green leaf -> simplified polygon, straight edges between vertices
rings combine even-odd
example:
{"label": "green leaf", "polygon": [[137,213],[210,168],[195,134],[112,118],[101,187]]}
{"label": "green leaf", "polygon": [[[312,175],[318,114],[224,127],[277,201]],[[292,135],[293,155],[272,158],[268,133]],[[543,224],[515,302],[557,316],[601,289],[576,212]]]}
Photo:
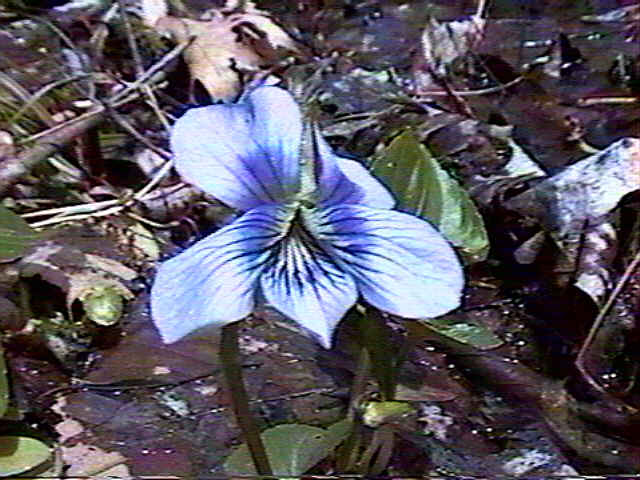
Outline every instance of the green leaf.
{"label": "green leaf", "polygon": [[33,229],[20,217],[12,211],[0,205],[0,262],[13,260],[19,257],[33,244],[40,239],[41,235]]}
{"label": "green leaf", "polygon": [[[261,435],[274,476],[287,477],[300,476],[329,455],[347,436],[351,429],[351,423],[347,420],[342,420],[325,429],[301,424],[284,424],[265,430]],[[256,474],[247,446],[243,444],[231,454],[225,463],[224,467],[227,474],[254,475]]]}
{"label": "green leaf", "polygon": [[50,450],[48,446],[35,438],[16,436],[0,436],[0,477],[5,477],[17,475],[23,473],[39,466],[49,459],[50,455]]}
{"label": "green leaf", "polygon": [[429,221],[437,227],[441,232],[460,252],[468,263],[485,260],[489,247],[488,237],[482,218],[473,202],[467,193],[439,164],[411,131],[407,130],[396,137],[376,158],[372,166],[372,173],[385,184],[394,195],[398,203],[397,208],[402,211],[413,214]]}
{"label": "green leaf", "polygon": [[6,365],[4,357],[4,353],[2,348],[0,345],[0,419],[4,416],[8,408],[9,390],[7,375]]}
{"label": "green leaf", "polygon": [[451,322],[445,317],[440,317],[435,319],[419,320],[419,322],[441,334],[451,338],[459,342],[470,345],[481,350],[493,349],[503,344],[503,341],[486,327],[481,325],[463,322]]}
{"label": "green leaf", "polygon": [[416,412],[414,409],[408,402],[392,401],[379,402],[375,401],[368,401],[363,407],[362,418],[364,425],[373,428],[377,428],[386,423],[392,422]]}

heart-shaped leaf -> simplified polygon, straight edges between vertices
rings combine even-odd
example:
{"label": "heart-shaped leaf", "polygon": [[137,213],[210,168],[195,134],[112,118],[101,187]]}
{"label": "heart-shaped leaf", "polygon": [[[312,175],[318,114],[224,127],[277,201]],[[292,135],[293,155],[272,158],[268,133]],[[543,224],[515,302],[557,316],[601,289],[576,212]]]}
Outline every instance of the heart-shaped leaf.
{"label": "heart-shaped leaf", "polygon": [[37,467],[44,463],[50,456],[50,450],[48,446],[42,442],[34,438],[18,436],[0,436],[0,477],[7,477],[20,474]]}
{"label": "heart-shaped leaf", "polygon": [[372,167],[372,173],[384,183],[394,195],[398,203],[397,209],[413,214],[429,221],[436,226],[451,243],[457,247],[468,263],[484,260],[488,252],[489,244],[483,221],[475,205],[467,193],[438,163],[412,132],[407,130],[395,138],[376,158]]}
{"label": "heart-shaped leaf", "polygon": [[[297,477],[303,474],[327,456],[344,440],[351,430],[351,423],[347,420],[343,420],[332,425],[327,429],[299,424],[284,424],[265,430],[261,435],[271,467],[275,476]],[[225,463],[225,471],[229,474],[252,475],[256,474],[247,446],[244,444],[232,453]]]}

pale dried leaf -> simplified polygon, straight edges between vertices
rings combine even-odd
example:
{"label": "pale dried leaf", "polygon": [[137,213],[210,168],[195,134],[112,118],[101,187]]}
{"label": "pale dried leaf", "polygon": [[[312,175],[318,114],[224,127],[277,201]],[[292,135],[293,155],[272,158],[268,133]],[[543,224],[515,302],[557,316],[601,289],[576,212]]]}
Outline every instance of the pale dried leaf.
{"label": "pale dried leaf", "polygon": [[526,215],[535,215],[548,232],[560,243],[567,239],[581,234],[585,224],[594,224],[601,223],[599,219],[613,210],[624,195],[640,189],[640,138],[624,138],[612,144],[606,149],[567,167],[559,173],[539,183],[533,188],[509,200],[507,207]]}
{"label": "pale dried leaf", "polygon": [[612,286],[609,272],[609,268],[615,257],[617,242],[617,235],[611,223],[603,223],[587,230],[583,236],[579,263],[577,270],[575,285],[589,295],[597,305],[601,305],[607,293]]}
{"label": "pale dried leaf", "polygon": [[211,19],[207,21],[199,21],[169,16],[159,19],[155,27],[162,32],[169,32],[179,43],[193,38],[192,44],[184,50],[184,57],[193,78],[199,80],[214,100],[231,100],[237,96],[241,88],[239,71],[258,71],[267,61],[259,55],[245,37],[251,37],[255,40],[265,39],[273,49],[281,47],[290,50],[296,50],[295,43],[288,34],[268,17],[257,13],[242,13],[226,16],[220,11],[213,10]]}
{"label": "pale dried leaf", "polygon": [[546,234],[542,231],[535,234],[518,247],[514,253],[514,257],[517,262],[521,264],[531,264],[535,261],[543,246],[546,239]]}
{"label": "pale dried leaf", "polygon": [[101,478],[131,478],[131,474],[125,464],[126,458],[117,452],[107,452],[96,446],[80,443],[70,447],[62,447],[62,454],[64,463],[69,466],[65,473],[67,477],[92,477],[100,474]]}
{"label": "pale dried leaf", "polygon": [[640,21],[640,7],[639,3],[634,5],[630,5],[610,10],[602,14],[594,15],[585,15],[581,17],[581,21],[588,23],[628,22],[636,22]]}
{"label": "pale dried leaf", "polygon": [[115,260],[100,256],[91,254],[84,254],[85,256],[87,266],[96,269],[101,270],[126,281],[130,281],[138,277],[138,273],[134,270]]}
{"label": "pale dried leaf", "polygon": [[234,20],[240,23],[251,23],[259,30],[264,33],[266,39],[272,48],[282,48],[295,51],[296,49],[296,45],[288,33],[279,26],[270,18],[261,14],[259,10],[255,10],[255,12],[250,13],[240,14],[230,17],[230,20]]}
{"label": "pale dried leaf", "polygon": [[62,421],[54,425],[54,427],[59,436],[58,439],[59,444],[64,444],[69,439],[83,432],[84,428],[82,424],[76,420],[71,418],[65,413],[64,409],[68,404],[66,396],[58,396],[55,403],[51,406],[51,410],[62,417]]}
{"label": "pale dried leaf", "polygon": [[[612,144],[606,149],[567,167],[557,174],[540,182],[533,188],[509,200],[506,206],[524,215],[534,216],[559,247],[564,258],[560,262],[561,270],[574,272],[576,286],[588,294],[600,306],[610,286],[609,268],[615,256],[617,243],[615,231],[609,222],[610,215],[624,196],[640,189],[640,138],[624,138]],[[537,249],[529,247],[539,247],[540,237],[535,236],[516,250],[516,257],[520,263],[532,263]]]}
{"label": "pale dried leaf", "polygon": [[13,156],[15,152],[15,148],[12,135],[8,132],[0,129],[0,160]]}
{"label": "pale dried leaf", "polygon": [[132,246],[136,249],[141,252],[150,260],[154,261],[160,259],[160,248],[153,234],[145,227],[140,223],[136,222],[128,228],[129,232],[132,236]]}
{"label": "pale dried leaf", "polygon": [[157,21],[161,18],[167,16],[168,12],[168,6],[166,0],[141,0],[140,7],[141,12],[140,14],[143,21],[146,25],[152,28],[156,25]]}
{"label": "pale dried leaf", "polygon": [[447,76],[447,66],[455,59],[468,53],[475,48],[484,36],[486,21],[478,16],[473,16],[466,19],[447,22],[440,22],[432,17],[424,29],[421,38],[421,49],[417,60],[416,79],[417,86],[421,90],[426,90],[438,88],[439,84],[433,76],[442,77]]}

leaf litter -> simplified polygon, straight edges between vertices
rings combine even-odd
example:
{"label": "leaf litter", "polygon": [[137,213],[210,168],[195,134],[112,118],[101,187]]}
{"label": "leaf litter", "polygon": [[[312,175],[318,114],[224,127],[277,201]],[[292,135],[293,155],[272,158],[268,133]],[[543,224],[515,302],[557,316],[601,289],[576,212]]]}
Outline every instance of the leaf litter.
{"label": "leaf litter", "polygon": [[[493,2],[481,16],[456,3],[417,2],[402,6],[373,2],[337,2],[329,8],[304,1],[294,16],[275,1],[223,6],[203,17],[195,2],[155,2],[140,21],[151,27],[134,35],[146,67],[162,59],[169,46],[155,22],[163,16],[186,60],[158,70],[164,83],[152,83],[145,103],[132,101],[121,112],[151,145],[166,142],[165,122],[156,113],[180,116],[185,101],[194,102],[191,79],[200,81],[212,100],[236,98],[243,84],[272,72],[287,82],[301,69],[282,60],[293,53],[293,62],[315,66],[313,55],[336,57],[321,77],[322,129],[338,152],[373,158],[409,127],[442,176],[470,197],[487,232],[480,236],[490,249],[469,263],[465,307],[442,322],[463,327],[440,335],[420,324],[387,319],[411,345],[397,396],[423,412],[391,423],[397,443],[389,468],[404,474],[448,473],[486,475],[594,474],[637,471],[637,340],[638,286],[636,270],[614,299],[610,294],[640,246],[638,205],[637,100],[637,44],[632,43],[635,9],[623,6],[612,10],[532,6],[516,13],[508,2]],[[178,250],[225,221],[200,194],[184,187],[176,176],[153,179],[157,166],[141,172],[157,184],[153,197],[118,211],[138,215],[134,223],[107,216],[81,235],[29,237],[5,257],[0,285],[8,315],[2,322],[15,403],[45,426],[73,420],[81,424],[57,439],[65,450],[91,448],[98,463],[112,454],[125,459],[133,475],[218,473],[238,439],[223,385],[219,384],[215,334],[209,331],[170,346],[163,345],[149,320],[147,292],[158,253]],[[244,355],[252,404],[268,428],[293,422],[325,429],[344,416],[346,391],[355,370],[352,324],[341,326],[337,349],[325,354],[289,328],[285,319],[265,309],[246,325]],[[15,42],[1,66],[26,89],[17,98],[8,82],[0,84],[0,114],[7,104],[23,113],[16,123],[0,125],[11,137],[5,156],[30,152],[29,135],[50,127],[53,116],[68,110],[68,99],[87,98],[86,85],[40,92],[31,103],[37,108],[21,110],[29,97],[55,78],[65,61],[56,36],[44,22],[3,30],[2,42]],[[87,157],[74,139],[73,149],[49,150],[43,163],[5,185],[5,206],[21,214],[83,202],[91,205],[131,194],[107,177],[51,175]],[[119,16],[96,9],[52,14],[38,9],[37,16],[67,25],[79,59],[93,54],[95,73],[119,76],[92,84],[98,95],[110,95],[120,80],[137,81],[120,57],[129,46]],[[598,387],[595,391],[571,367],[598,310],[608,299],[614,303],[587,352],[586,365]],[[107,299],[108,325],[96,325],[85,318],[88,297],[112,297],[96,287],[113,289],[117,301]],[[85,48],[82,39],[94,33],[103,17],[114,27],[98,52]],[[20,36],[30,43],[42,38],[51,55],[18,46]],[[121,154],[133,159],[146,148],[129,142]],[[82,464],[70,453],[62,458],[71,471],[82,472]],[[101,137],[128,135],[102,123]],[[331,472],[331,455],[312,472]],[[1,7],[12,23],[21,21],[9,7]],[[56,399],[67,401],[55,415],[50,408]],[[480,339],[467,335],[472,324],[484,334]],[[136,9],[126,8],[135,26]],[[133,239],[119,233],[132,229]]]}

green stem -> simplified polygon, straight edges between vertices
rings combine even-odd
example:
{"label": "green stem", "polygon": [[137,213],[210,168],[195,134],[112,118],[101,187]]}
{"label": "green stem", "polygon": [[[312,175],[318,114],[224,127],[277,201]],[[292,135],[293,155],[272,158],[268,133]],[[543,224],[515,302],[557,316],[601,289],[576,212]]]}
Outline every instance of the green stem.
{"label": "green stem", "polygon": [[364,345],[360,345],[358,362],[350,393],[350,402],[347,417],[352,423],[352,431],[340,450],[336,464],[337,471],[340,473],[345,473],[353,471],[358,463],[359,451],[362,441],[363,426],[360,417],[357,412],[367,387],[370,370],[370,359],[368,351]]}
{"label": "green stem", "polygon": [[361,337],[361,341],[368,351],[370,356],[371,373],[376,380],[379,387],[381,396],[383,401],[390,401],[394,399],[401,354],[399,350],[393,343],[393,331],[387,325],[383,316],[380,311],[372,307],[366,307],[365,311],[360,320],[359,328]]}
{"label": "green stem", "polygon": [[[366,307],[358,320],[359,346],[359,356],[351,391],[348,418],[352,421],[353,429],[351,434],[340,451],[336,465],[339,472],[351,472],[358,469],[360,473],[370,474],[372,471],[381,472],[386,466],[393,450],[393,434],[391,430],[385,429],[374,434],[374,442],[367,448],[362,456],[358,455],[362,446],[365,428],[358,413],[366,391],[368,382],[371,377],[375,378],[383,401],[390,401],[394,398],[399,367],[406,352],[394,345],[393,332],[387,325],[381,313],[373,307]],[[369,465],[375,453],[379,454],[373,467]]]}
{"label": "green stem", "polygon": [[244,385],[242,368],[240,364],[240,356],[238,338],[239,321],[223,326],[220,347],[220,355],[223,370],[227,385],[231,394],[232,405],[235,416],[249,450],[257,473],[261,476],[273,476],[272,471],[260,433],[249,407],[249,399]]}

